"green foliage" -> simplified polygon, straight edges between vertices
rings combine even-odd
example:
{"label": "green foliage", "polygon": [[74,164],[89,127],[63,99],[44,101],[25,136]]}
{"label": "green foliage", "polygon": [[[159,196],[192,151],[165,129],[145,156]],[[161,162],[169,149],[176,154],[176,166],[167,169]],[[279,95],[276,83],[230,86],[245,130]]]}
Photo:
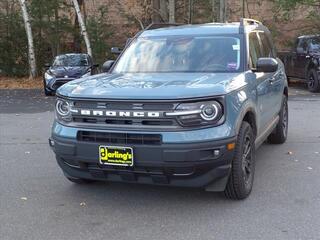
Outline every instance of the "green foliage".
{"label": "green foliage", "polygon": [[2,0],[0,4],[0,74],[4,75],[13,76],[23,76],[28,74],[27,38],[26,37],[23,21],[21,15],[15,9],[20,7],[16,1],[8,0]]}
{"label": "green foliage", "polygon": [[108,16],[107,14],[108,8],[105,6],[98,8],[98,14],[93,15],[95,16],[90,16],[87,20],[86,24],[91,43],[93,58],[95,62],[101,64],[105,62],[106,60],[108,55],[110,55],[110,47],[107,42],[108,39],[110,39],[113,33],[113,29],[112,29],[111,25],[107,24],[108,20]]}
{"label": "green foliage", "polygon": [[31,0],[29,6],[29,10],[31,17],[32,21],[31,25],[32,25],[33,34],[35,45],[37,63],[39,71],[43,67],[45,63],[50,62],[53,57],[57,55],[66,51],[72,51],[72,47],[65,44],[67,44],[65,40],[68,39],[68,33],[72,33],[74,30],[73,26],[67,14],[72,10],[72,6],[67,5],[65,0]]}

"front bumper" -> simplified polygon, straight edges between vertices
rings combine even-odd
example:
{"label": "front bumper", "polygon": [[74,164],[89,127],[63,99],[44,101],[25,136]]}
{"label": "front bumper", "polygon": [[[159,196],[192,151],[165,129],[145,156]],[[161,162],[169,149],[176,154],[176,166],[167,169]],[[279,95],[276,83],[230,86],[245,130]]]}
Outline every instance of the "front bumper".
{"label": "front bumper", "polygon": [[[209,141],[190,143],[163,143],[159,145],[136,144],[124,145],[133,148],[134,154],[134,167],[105,166],[99,165],[99,156],[98,151],[99,145],[119,146],[119,144],[79,141],[78,139],[61,137],[53,133],[52,137],[49,142],[56,155],[57,162],[67,177],[88,179],[93,180],[100,180],[162,185],[173,186],[206,188],[212,191],[223,191],[225,187],[231,168],[231,162],[235,151],[227,149],[227,144],[235,142],[235,137],[222,140]],[[175,134],[183,134],[180,131]]]}
{"label": "front bumper", "polygon": [[78,78],[56,78],[49,80],[50,81],[44,80],[45,88],[48,90],[46,91],[54,92],[61,86],[66,83],[76,79]]}

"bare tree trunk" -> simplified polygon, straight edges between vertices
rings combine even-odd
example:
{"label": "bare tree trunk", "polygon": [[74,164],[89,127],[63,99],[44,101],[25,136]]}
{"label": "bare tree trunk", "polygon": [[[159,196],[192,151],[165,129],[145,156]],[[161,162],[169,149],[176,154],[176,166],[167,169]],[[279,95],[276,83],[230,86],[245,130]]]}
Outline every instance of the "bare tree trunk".
{"label": "bare tree trunk", "polygon": [[216,18],[215,7],[215,0],[211,0],[212,2],[212,21],[215,22],[216,22]]}
{"label": "bare tree trunk", "polygon": [[26,5],[26,1],[24,0],[19,0],[21,6],[23,17],[24,23],[28,41],[28,50],[29,68],[30,68],[29,73],[29,77],[32,78],[36,77],[37,71],[36,64],[36,60],[35,56],[33,39],[29,16]]}
{"label": "bare tree trunk", "polygon": [[220,22],[226,22],[227,18],[226,20],[226,0],[220,0]]}
{"label": "bare tree trunk", "polygon": [[84,38],[87,50],[87,52],[91,57],[92,55],[92,51],[88,34],[86,28],[85,23],[84,23],[80,8],[78,2],[78,0],[72,0],[74,7],[76,11],[77,17],[79,24],[79,25],[81,29],[81,33]]}
{"label": "bare tree trunk", "polygon": [[153,8],[152,15],[152,21],[153,23],[157,23],[160,22],[160,16],[158,12],[154,10],[156,10],[160,11],[160,1],[158,0],[152,0],[152,10]]}
{"label": "bare tree trunk", "polygon": [[242,0],[242,17],[245,18],[246,17],[245,14],[245,8],[246,0]]}
{"label": "bare tree trunk", "polygon": [[192,24],[193,12],[193,0],[188,0],[189,4],[188,2],[188,23],[191,24]]}
{"label": "bare tree trunk", "polygon": [[175,0],[169,0],[168,4],[169,14],[169,23],[175,23]]}
{"label": "bare tree trunk", "polygon": [[168,22],[169,20],[169,14],[167,2],[166,0],[161,0],[159,4],[160,8],[159,9],[160,13],[160,17],[163,22]]}

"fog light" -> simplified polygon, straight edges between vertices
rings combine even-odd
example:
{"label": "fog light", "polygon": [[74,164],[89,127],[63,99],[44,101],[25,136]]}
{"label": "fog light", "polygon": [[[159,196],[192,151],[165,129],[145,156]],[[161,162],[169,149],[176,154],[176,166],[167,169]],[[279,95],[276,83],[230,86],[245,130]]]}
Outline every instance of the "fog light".
{"label": "fog light", "polygon": [[214,150],[214,156],[216,157],[220,155],[220,150]]}
{"label": "fog light", "polygon": [[55,145],[55,144],[54,140],[50,139],[49,140],[49,145],[52,147],[56,146]]}

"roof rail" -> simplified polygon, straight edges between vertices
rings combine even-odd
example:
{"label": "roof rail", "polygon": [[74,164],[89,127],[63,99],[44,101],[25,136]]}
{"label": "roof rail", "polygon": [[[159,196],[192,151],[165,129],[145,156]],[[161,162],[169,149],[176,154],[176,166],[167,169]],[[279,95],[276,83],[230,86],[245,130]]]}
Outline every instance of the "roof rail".
{"label": "roof rail", "polygon": [[241,18],[240,21],[240,26],[248,25],[259,24],[257,25],[262,25],[262,23],[260,21],[252,19],[246,18]]}
{"label": "roof rail", "polygon": [[168,27],[175,26],[179,26],[184,24],[174,23],[151,23],[151,24],[147,26],[144,30],[149,30]]}

